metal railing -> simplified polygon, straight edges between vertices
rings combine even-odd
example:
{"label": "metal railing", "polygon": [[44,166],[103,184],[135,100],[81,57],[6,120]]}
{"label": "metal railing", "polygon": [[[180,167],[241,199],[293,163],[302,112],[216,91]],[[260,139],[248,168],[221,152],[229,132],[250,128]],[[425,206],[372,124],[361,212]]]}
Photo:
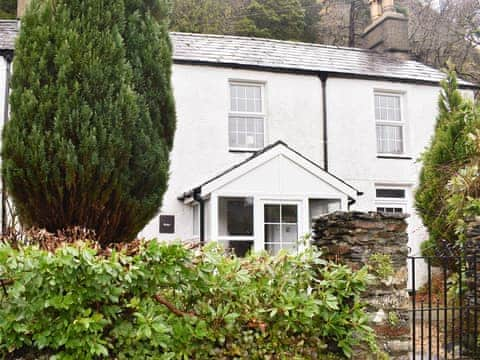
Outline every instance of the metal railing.
{"label": "metal railing", "polygon": [[480,297],[479,281],[480,265],[480,254],[474,253],[469,255],[451,256],[421,257],[412,256],[408,257],[409,267],[411,274],[411,313],[412,349],[413,359],[434,359],[438,360],[457,359],[480,359],[479,329],[480,313],[479,301]]}

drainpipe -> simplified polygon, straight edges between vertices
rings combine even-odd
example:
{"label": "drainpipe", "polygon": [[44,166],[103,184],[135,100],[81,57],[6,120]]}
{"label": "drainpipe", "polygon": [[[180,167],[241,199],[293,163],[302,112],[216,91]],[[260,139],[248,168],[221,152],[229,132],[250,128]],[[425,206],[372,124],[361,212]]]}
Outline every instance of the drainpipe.
{"label": "drainpipe", "polygon": [[[4,122],[3,127],[8,122],[9,118],[9,91],[10,81],[11,65],[13,58],[13,52],[6,52],[1,54],[6,62],[5,86],[4,103]],[[5,181],[2,173],[1,180],[2,193],[1,198],[2,202],[1,207],[1,213],[2,211],[1,220],[1,228],[2,234],[5,234],[7,229],[7,195],[5,187]]]}
{"label": "drainpipe", "polygon": [[323,141],[324,163],[324,171],[328,171],[328,144],[327,121],[327,97],[326,90],[327,80],[328,76],[327,73],[319,73],[319,77],[321,81],[322,93],[322,105],[323,127]]}
{"label": "drainpipe", "polygon": [[198,202],[199,203],[200,211],[199,215],[200,217],[199,221],[200,233],[200,244],[203,245],[205,244],[205,201],[201,196],[201,187],[194,189],[193,196],[194,200]]}

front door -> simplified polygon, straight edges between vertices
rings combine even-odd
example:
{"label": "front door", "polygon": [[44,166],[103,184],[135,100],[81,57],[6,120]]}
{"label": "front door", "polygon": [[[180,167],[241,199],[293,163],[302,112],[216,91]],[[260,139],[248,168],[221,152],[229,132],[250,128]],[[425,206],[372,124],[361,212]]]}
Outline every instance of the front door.
{"label": "front door", "polygon": [[277,254],[281,249],[285,249],[290,252],[296,253],[298,248],[298,243],[300,231],[299,227],[300,209],[300,202],[275,202],[265,202],[263,205],[263,220],[264,224],[263,228],[264,232],[263,236],[264,244],[264,249],[268,251],[271,254]]}

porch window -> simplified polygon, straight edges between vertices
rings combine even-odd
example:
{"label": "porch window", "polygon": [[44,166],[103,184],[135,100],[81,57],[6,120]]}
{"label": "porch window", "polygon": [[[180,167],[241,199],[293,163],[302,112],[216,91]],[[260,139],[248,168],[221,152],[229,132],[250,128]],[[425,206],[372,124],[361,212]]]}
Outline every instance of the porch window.
{"label": "porch window", "polygon": [[401,96],[393,94],[375,94],[375,113],[377,142],[377,152],[380,154],[404,154],[404,125],[402,117],[401,104]]}
{"label": "porch window", "polygon": [[244,256],[252,249],[254,240],[253,235],[254,224],[253,197],[219,197],[219,242],[223,244],[226,248],[231,249],[238,256]]}
{"label": "porch window", "polygon": [[295,252],[297,248],[298,236],[298,205],[282,204],[266,204],[264,208],[265,247],[266,250],[273,255],[277,253],[282,249],[286,249],[292,252]]}
{"label": "porch window", "polygon": [[257,150],[264,147],[265,126],[264,125],[265,119],[263,99],[263,85],[259,84],[237,83],[230,83],[230,103],[229,122],[228,126],[229,132],[229,146],[231,150]]}

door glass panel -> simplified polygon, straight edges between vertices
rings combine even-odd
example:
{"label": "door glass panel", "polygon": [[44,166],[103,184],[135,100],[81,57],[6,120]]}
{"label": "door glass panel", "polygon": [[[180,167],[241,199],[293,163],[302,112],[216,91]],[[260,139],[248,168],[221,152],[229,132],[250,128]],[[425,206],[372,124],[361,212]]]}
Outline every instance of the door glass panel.
{"label": "door glass panel", "polygon": [[282,242],[285,243],[295,243],[298,239],[297,225],[286,224],[282,224]]}
{"label": "door glass panel", "polygon": [[266,204],[264,207],[264,218],[265,250],[274,255],[282,249],[285,249],[290,252],[295,252],[297,247],[298,235],[298,206],[289,204]]}

